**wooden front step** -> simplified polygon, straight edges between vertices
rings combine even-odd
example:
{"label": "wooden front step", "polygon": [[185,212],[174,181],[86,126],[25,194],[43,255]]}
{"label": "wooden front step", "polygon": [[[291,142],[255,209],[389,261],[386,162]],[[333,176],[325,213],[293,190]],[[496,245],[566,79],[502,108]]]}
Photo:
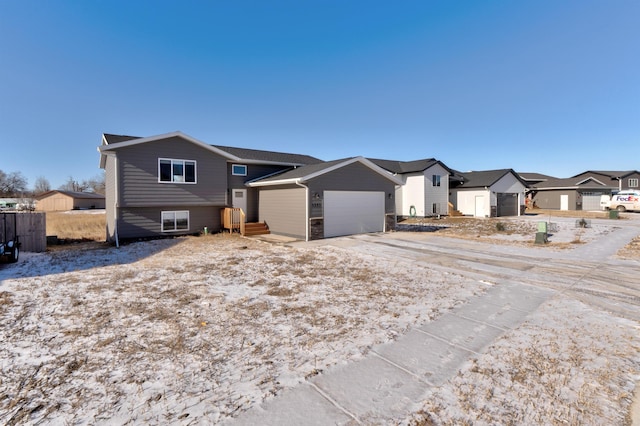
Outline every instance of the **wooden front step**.
{"label": "wooden front step", "polygon": [[264,223],[245,223],[245,236],[250,236],[270,234],[270,232],[266,224]]}

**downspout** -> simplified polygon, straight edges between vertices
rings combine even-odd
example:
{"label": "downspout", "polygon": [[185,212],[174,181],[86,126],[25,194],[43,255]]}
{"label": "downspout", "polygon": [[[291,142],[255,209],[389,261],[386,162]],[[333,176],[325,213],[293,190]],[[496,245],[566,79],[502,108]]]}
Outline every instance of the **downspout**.
{"label": "downspout", "polygon": [[301,187],[305,189],[305,241],[309,241],[309,226],[310,228],[309,219],[309,188],[298,180],[296,180],[295,183],[296,185]]}
{"label": "downspout", "polygon": [[114,175],[115,179],[114,196],[114,232],[116,247],[119,248],[118,227],[118,200],[119,194],[118,165],[118,161],[117,156],[114,156]]}

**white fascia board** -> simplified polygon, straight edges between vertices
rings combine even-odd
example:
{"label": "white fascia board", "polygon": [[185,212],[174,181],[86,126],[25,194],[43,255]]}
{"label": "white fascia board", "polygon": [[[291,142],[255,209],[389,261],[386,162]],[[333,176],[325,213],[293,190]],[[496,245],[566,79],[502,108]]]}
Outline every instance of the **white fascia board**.
{"label": "white fascia board", "polygon": [[[154,141],[171,138],[172,137],[180,137],[192,143],[226,158],[233,161],[241,161],[240,157],[237,157],[199,140],[183,133],[179,131],[137,139],[105,145],[103,145],[98,148],[101,153],[110,149],[127,147]],[[103,144],[105,141],[104,134],[103,136]]]}
{"label": "white fascia board", "polygon": [[590,177],[587,178],[583,180],[576,183],[576,185],[580,185],[590,180],[592,180],[598,183],[603,186],[607,186],[604,183],[595,178],[590,176]]}
{"label": "white fascia board", "polygon": [[276,185],[295,184],[299,184],[301,180],[300,178],[294,178],[290,179],[286,179],[270,181],[263,182],[257,181],[259,182],[250,182],[245,184],[246,186],[253,187],[269,186]]}

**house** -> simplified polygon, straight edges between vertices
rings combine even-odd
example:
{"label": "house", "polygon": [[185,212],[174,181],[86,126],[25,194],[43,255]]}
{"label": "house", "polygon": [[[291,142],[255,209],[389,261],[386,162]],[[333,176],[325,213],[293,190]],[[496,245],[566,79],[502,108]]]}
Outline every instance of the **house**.
{"label": "house", "polygon": [[535,207],[546,209],[571,210],[601,210],[600,201],[602,195],[610,195],[621,190],[639,188],[640,172],[636,171],[587,171],[569,178],[552,178],[532,184],[529,190]]}
{"label": "house", "polygon": [[370,161],[381,167],[401,180],[401,184],[396,191],[396,214],[401,217],[410,217],[415,216],[422,217],[442,215],[448,215],[449,182],[452,171],[448,167],[438,160],[432,158],[413,161],[396,161],[377,159],[371,159]]}
{"label": "house", "polygon": [[500,169],[496,170],[461,172],[455,172],[456,179],[451,181],[451,190],[450,201],[456,209],[465,215],[477,217],[488,217],[519,216],[525,213],[525,192],[527,185],[513,169]]}
{"label": "house", "polygon": [[[207,144],[180,132],[148,137],[138,137],[104,134],[100,148],[100,167],[105,168],[107,240],[115,242],[123,238],[127,239],[198,233],[206,229],[216,233],[221,227],[221,210],[230,207],[241,208],[248,222],[265,221],[272,232],[308,239],[322,238],[345,232],[369,232],[369,222],[357,228],[351,216],[358,212],[348,199],[359,199],[371,203],[376,192],[376,206],[385,221],[388,214],[395,215],[394,192],[398,180],[367,160],[360,158],[342,160],[327,163],[311,156],[255,150]],[[346,208],[345,216],[338,215],[341,202]],[[376,230],[392,229],[392,225],[386,223],[383,227],[377,226]],[[344,228],[332,222],[336,220],[342,221]],[[369,205],[359,205],[367,209]]]}
{"label": "house", "polygon": [[259,189],[259,204],[260,220],[269,224],[269,229],[276,233],[309,240],[362,233],[389,231],[395,229],[396,214],[395,207],[395,199],[396,187],[401,184],[401,180],[393,176],[372,162],[362,157],[344,159],[308,165],[273,176],[249,182],[247,186]]}
{"label": "house", "polygon": [[38,211],[64,211],[82,209],[105,209],[105,196],[101,194],[92,193],[57,190],[52,190],[41,194],[36,197],[36,204],[35,209]]}

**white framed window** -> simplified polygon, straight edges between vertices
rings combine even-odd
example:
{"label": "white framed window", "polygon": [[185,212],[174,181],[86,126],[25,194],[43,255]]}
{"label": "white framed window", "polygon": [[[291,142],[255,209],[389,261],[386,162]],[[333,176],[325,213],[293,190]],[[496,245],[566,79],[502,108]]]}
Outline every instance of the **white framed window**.
{"label": "white framed window", "polygon": [[635,188],[639,186],[639,179],[637,178],[629,178],[628,181],[628,187],[631,188]]}
{"label": "white framed window", "polygon": [[162,232],[170,232],[189,231],[189,211],[161,211],[161,226]]}
{"label": "white framed window", "polygon": [[432,175],[432,186],[436,187],[440,187],[441,185],[441,176],[439,175]]}
{"label": "white framed window", "polygon": [[247,174],[247,166],[245,165],[233,164],[232,167],[232,175],[237,176],[246,176]]}
{"label": "white framed window", "polygon": [[162,183],[185,183],[190,184],[197,183],[196,166],[196,161],[190,160],[159,158],[158,163],[158,181]]}

